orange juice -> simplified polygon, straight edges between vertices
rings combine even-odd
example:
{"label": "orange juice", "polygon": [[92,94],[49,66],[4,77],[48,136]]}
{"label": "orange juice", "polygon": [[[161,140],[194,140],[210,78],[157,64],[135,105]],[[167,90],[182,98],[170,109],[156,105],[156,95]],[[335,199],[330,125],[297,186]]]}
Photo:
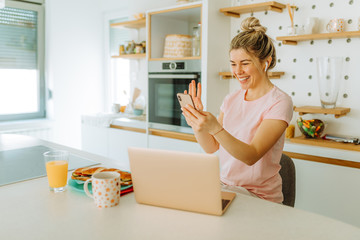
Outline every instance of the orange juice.
{"label": "orange juice", "polygon": [[64,160],[58,160],[54,161],[46,162],[46,168],[49,184],[49,186],[53,188],[57,188],[66,186],[67,182],[68,162]]}

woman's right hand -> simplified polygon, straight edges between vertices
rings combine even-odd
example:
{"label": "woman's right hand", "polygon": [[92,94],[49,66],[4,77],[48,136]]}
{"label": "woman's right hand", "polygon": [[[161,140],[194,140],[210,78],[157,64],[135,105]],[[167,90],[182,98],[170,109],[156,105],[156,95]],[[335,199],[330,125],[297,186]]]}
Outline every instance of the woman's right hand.
{"label": "woman's right hand", "polygon": [[[190,84],[189,85],[189,92],[188,94],[192,97],[195,107],[198,111],[203,111],[203,105],[201,99],[201,83],[198,83],[197,89],[196,86],[195,80],[192,80]],[[187,94],[187,90],[185,90],[184,93]]]}

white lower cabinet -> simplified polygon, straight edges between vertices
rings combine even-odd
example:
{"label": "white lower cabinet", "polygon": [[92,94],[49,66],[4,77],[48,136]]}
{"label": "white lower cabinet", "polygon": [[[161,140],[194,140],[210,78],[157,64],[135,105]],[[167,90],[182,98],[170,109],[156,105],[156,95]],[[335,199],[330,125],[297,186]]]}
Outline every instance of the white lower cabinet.
{"label": "white lower cabinet", "polygon": [[96,154],[101,156],[108,157],[108,138],[107,129],[109,129],[105,127],[91,126],[93,125],[82,124],[81,131],[81,144],[82,150],[86,151],[90,153]]}
{"label": "white lower cabinet", "polygon": [[202,153],[203,151],[198,143],[193,142],[189,141],[180,140],[164,137],[149,135],[148,143],[148,147],[150,148],[168,150],[180,151],[189,152],[193,152]]}
{"label": "white lower cabinet", "polygon": [[124,170],[130,170],[130,167],[128,157],[128,147],[138,147],[147,148],[147,137],[145,133],[141,133],[132,131],[123,130],[112,128],[108,128],[108,157],[117,161],[122,166]]}
{"label": "white lower cabinet", "polygon": [[360,207],[358,207],[360,200],[360,178],[359,169],[339,166],[302,160],[293,159],[296,167],[296,193],[295,208],[301,209],[330,217],[360,227]]}

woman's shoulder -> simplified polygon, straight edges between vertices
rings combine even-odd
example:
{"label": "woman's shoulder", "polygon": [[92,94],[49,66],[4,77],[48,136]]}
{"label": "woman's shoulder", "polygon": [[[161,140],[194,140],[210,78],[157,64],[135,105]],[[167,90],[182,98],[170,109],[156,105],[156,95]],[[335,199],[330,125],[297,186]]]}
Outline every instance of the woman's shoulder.
{"label": "woman's shoulder", "polygon": [[277,100],[283,101],[292,102],[292,98],[285,92],[276,86],[274,86],[274,90],[272,94],[271,93],[271,97]]}
{"label": "woman's shoulder", "polygon": [[229,101],[233,99],[237,99],[242,97],[243,96],[244,96],[245,91],[241,89],[237,89],[239,90],[236,90],[226,95],[224,101]]}

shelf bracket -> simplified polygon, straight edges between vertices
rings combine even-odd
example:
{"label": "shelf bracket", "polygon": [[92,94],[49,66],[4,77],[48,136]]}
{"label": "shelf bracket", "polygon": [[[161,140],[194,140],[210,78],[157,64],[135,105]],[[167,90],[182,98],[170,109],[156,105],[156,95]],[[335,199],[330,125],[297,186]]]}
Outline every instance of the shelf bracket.
{"label": "shelf bracket", "polygon": [[224,15],[227,16],[231,17],[240,18],[240,14],[239,13],[231,12],[224,12]]}
{"label": "shelf bracket", "polygon": [[284,40],[283,39],[282,44],[287,45],[297,45],[297,41],[289,40]]}
{"label": "shelf bracket", "polygon": [[283,10],[280,8],[273,6],[269,6],[268,9],[269,10],[277,12],[282,13]]}

